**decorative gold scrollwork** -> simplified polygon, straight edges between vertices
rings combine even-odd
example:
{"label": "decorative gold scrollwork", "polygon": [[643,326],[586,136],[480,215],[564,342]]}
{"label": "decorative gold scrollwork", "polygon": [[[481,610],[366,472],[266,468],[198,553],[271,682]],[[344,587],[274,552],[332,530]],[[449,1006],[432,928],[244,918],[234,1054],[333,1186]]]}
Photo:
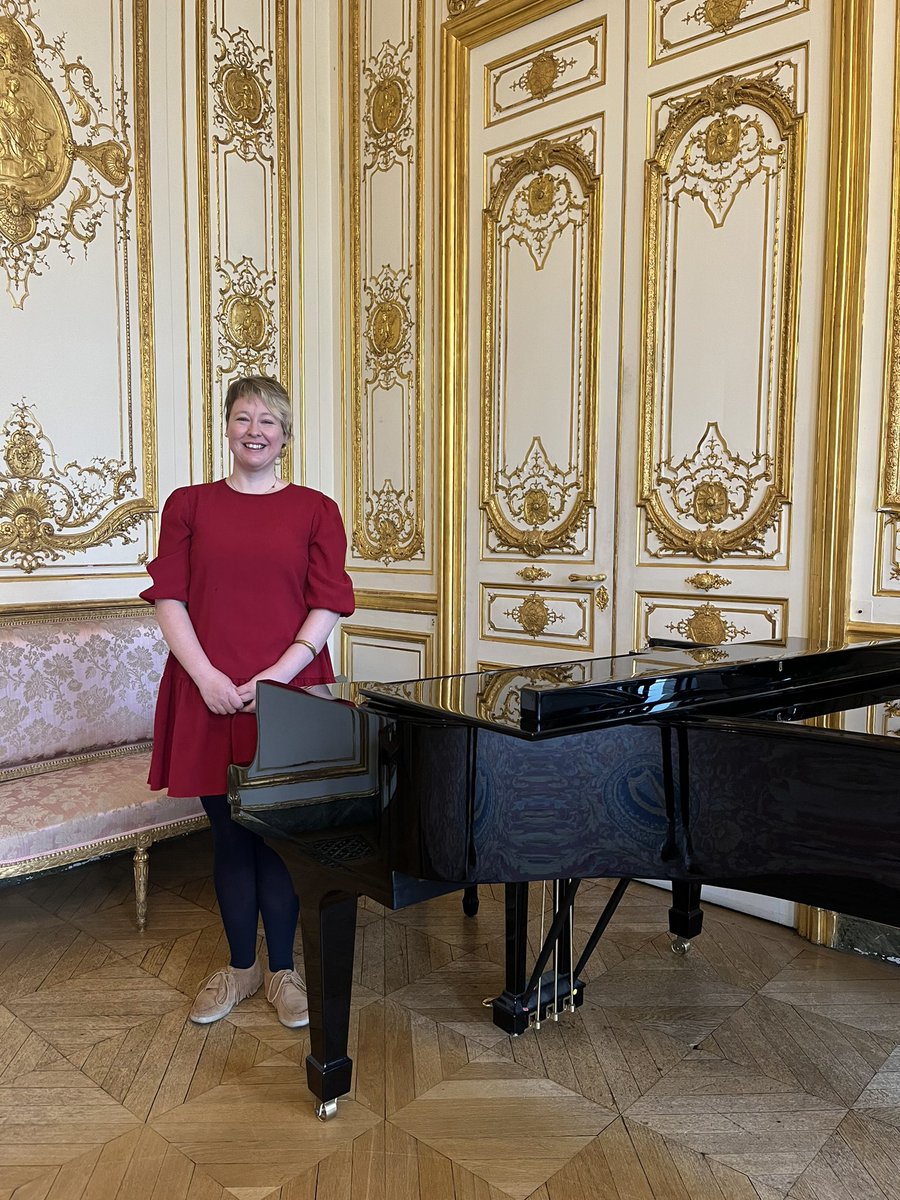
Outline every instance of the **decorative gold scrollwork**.
{"label": "decorative gold scrollwork", "polygon": [[595,598],[595,602],[596,606],[601,613],[606,611],[609,605],[610,599],[608,589],[602,585],[596,589]]}
{"label": "decorative gold scrollwork", "polygon": [[725,618],[720,610],[709,602],[692,611],[691,617],[667,624],[666,629],[677,633],[693,642],[714,646],[743,637],[749,636],[750,631],[745,628],[740,628]]}
{"label": "decorative gold scrollwork", "polygon": [[251,260],[245,256],[236,265],[216,259],[216,268],[223,281],[216,321],[219,334],[217,378],[221,379],[240,371],[244,374],[273,372],[276,368],[277,356],[272,294],[275,284],[273,275],[256,269]]}
{"label": "decorative gold scrollwork", "polygon": [[695,12],[688,15],[685,20],[703,21],[710,28],[718,32],[727,32],[737,23],[750,0],[706,0]]}
{"label": "decorative gold scrollwork", "polygon": [[528,582],[538,582],[550,577],[550,572],[542,568],[535,565],[531,565],[521,569],[516,572],[517,576]]}
{"label": "decorative gold scrollwork", "polygon": [[135,495],[135,471],[122,461],[95,457],[87,467],[72,462],[60,469],[52,446],[32,413],[32,406],[18,402],[1,430],[5,441],[2,453],[9,474],[0,473],[0,563],[11,562],[19,569],[28,574],[75,551],[121,539],[124,543],[135,540],[131,531],[146,518],[146,503],[136,500],[126,502],[126,497]]}
{"label": "decorative gold scrollwork", "polygon": [[411,46],[400,47],[385,42],[376,58],[365,69],[366,85],[365,155],[367,169],[386,170],[398,159],[411,157],[413,150],[413,95],[409,84]]}
{"label": "decorative gold scrollwork", "polygon": [[[644,335],[642,342],[641,455],[641,503],[658,546],[649,552],[657,556],[690,555],[709,563],[725,555],[772,557],[778,549],[766,535],[776,526],[788,496],[789,463],[786,456],[793,416],[795,385],[793,359],[797,321],[798,237],[803,119],[774,75],[743,78],[724,76],[696,93],[667,102],[673,116],[660,133],[655,155],[647,162]],[[770,408],[756,420],[765,438],[743,454],[731,451],[717,422],[711,420],[692,455],[663,457],[664,425],[675,418],[665,409],[668,365],[660,356],[659,341],[672,301],[666,285],[675,268],[666,260],[669,222],[679,203],[702,203],[715,229],[722,228],[739,193],[757,179],[774,181],[779,210],[771,215],[779,234],[773,250],[779,264],[770,297],[767,377],[758,385]]]}
{"label": "decorative gold scrollwork", "polygon": [[538,593],[533,592],[514,608],[505,611],[504,615],[508,616],[519,623],[524,631],[533,638],[537,638],[545,631],[547,627],[564,619],[563,615],[549,608],[544,599]]}
{"label": "decorative gold scrollwork", "polygon": [[412,364],[412,340],[413,325],[409,298],[412,282],[408,275],[385,266],[379,274],[371,280],[366,317],[366,334],[371,354],[369,365],[369,379],[388,389],[398,379],[408,377]]}
{"label": "decorative gold scrollwork", "polygon": [[459,15],[466,12],[477,3],[477,0],[447,0],[448,13],[452,16]]}
{"label": "decorative gold scrollwork", "polygon": [[584,302],[579,328],[593,331],[597,282],[586,264],[593,263],[599,239],[599,209],[595,202],[599,178],[588,155],[576,139],[554,142],[542,139],[502,163],[484,217],[484,284],[481,505],[486,514],[489,533],[499,546],[519,550],[534,558],[551,550],[574,552],[576,535],[583,530],[594,501],[595,457],[594,445],[596,356],[589,331],[579,365],[582,377],[572,383],[578,394],[579,411],[572,418],[580,425],[574,461],[560,465],[550,459],[539,434],[534,435],[523,460],[514,466],[504,459],[503,423],[495,393],[501,369],[497,361],[500,298],[494,292],[511,244],[518,243],[528,252],[537,271],[542,270],[557,239],[568,229],[573,233],[573,243],[581,248],[575,271],[586,271],[581,285]]}
{"label": "decorative gold scrollwork", "polygon": [[732,581],[725,577],[708,571],[704,571],[685,578],[685,582],[690,585],[704,591],[716,590],[729,585]]}
{"label": "decorative gold scrollwork", "polygon": [[[12,3],[0,17],[0,260],[7,276],[7,290],[15,307],[22,308],[28,295],[30,277],[46,265],[46,251],[55,241],[71,259],[70,238],[87,245],[95,239],[104,214],[104,201],[122,198],[130,191],[130,148],[124,134],[99,117],[103,105],[89,69],[80,61],[66,62],[63,36],[48,40],[34,22],[31,4]],[[74,179],[74,192],[66,199],[60,199],[72,178],[78,159],[88,170]],[[125,91],[116,84],[114,110],[120,114],[125,109]],[[71,125],[87,129],[88,142],[75,143]],[[117,236],[124,237],[122,211],[116,211]],[[71,124],[66,105],[72,109]]]}
{"label": "decorative gold scrollwork", "polygon": [[273,160],[273,107],[270,100],[270,65],[267,51],[253,42],[247,30],[241,28],[233,33],[219,26],[214,37],[216,69],[212,84],[215,97],[214,112],[216,128],[215,144],[220,147],[231,147],[244,161],[256,161],[270,165]]}
{"label": "decorative gold scrollwork", "polygon": [[562,59],[549,50],[544,50],[533,59],[524,74],[510,85],[511,90],[527,90],[533,99],[542,100],[552,93],[558,80],[570,68],[576,65],[576,59]]}

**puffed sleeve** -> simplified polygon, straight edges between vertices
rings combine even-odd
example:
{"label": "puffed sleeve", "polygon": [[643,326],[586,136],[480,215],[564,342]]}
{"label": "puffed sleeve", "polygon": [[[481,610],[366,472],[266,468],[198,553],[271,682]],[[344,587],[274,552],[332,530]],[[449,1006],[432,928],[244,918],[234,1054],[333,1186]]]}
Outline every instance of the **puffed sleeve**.
{"label": "puffed sleeve", "polygon": [[345,569],[347,540],[339,509],[332,499],[322,495],[317,514],[312,523],[309,548],[309,562],[306,589],[306,603],[310,609],[321,608],[347,616],[353,613],[355,605],[352,583]]}
{"label": "puffed sleeve", "polygon": [[153,580],[152,585],[140,593],[141,598],[151,603],[161,599],[174,599],[187,604],[190,578],[190,563],[189,559],[192,533],[192,507],[188,488],[179,488],[169,496],[162,513],[157,556],[148,564],[147,569]]}

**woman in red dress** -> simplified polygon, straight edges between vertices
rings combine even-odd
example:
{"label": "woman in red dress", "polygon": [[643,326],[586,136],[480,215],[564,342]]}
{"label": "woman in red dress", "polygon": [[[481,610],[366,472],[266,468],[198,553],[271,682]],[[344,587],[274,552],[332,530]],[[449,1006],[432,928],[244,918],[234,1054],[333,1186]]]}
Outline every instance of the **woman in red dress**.
{"label": "woman in red dress", "polygon": [[[159,624],[170,650],[157,701],[149,784],[174,796],[199,795],[214,832],[214,883],[231,955],[230,965],[214,973],[201,989],[189,1015],[198,1024],[218,1020],[263,984],[282,1024],[295,1028],[309,1023],[304,983],[294,969],[293,950],[299,907],[289,873],[278,855],[260,838],[232,820],[226,796],[229,763],[249,764],[256,750],[255,688],[261,678],[302,686],[334,681],[326,642],[338,618],[354,611],[352,584],[344,569],[346,537],[337,505],[321,492],[282,481],[274,470],[292,431],[289,397],[277,381],[257,375],[230,384],[225,403],[226,433],[232,456],[232,472],[221,481],[176,489],[163,509],[157,557],[147,566],[154,583],[140,595],[155,604]],[[262,916],[269,965],[263,973],[256,954],[258,917]]]}

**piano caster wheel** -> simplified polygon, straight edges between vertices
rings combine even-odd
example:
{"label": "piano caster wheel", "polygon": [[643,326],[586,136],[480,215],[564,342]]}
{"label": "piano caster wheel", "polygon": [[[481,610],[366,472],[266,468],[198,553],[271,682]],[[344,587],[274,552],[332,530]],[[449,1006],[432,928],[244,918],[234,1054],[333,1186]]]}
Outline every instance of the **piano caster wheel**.
{"label": "piano caster wheel", "polygon": [[321,1121],[327,1121],[336,1116],[338,1103],[336,1099],[333,1100],[321,1102],[315,1106],[315,1113],[317,1118]]}
{"label": "piano caster wheel", "polygon": [[681,957],[685,956],[691,948],[691,940],[677,936],[672,940],[671,948],[673,953]]}

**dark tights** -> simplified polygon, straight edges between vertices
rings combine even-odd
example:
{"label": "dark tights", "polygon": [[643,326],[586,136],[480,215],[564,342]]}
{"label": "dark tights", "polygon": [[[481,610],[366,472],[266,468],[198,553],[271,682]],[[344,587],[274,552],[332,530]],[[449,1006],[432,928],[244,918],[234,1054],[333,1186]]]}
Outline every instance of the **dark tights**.
{"label": "dark tights", "polygon": [[213,795],[200,798],[212,828],[214,848],[214,881],[217,898],[231,954],[231,965],[237,968],[248,968],[255,962],[258,919],[261,914],[265,931],[270,971],[293,968],[293,946],[298,920],[299,904],[289,872],[280,857],[257,835],[232,820],[226,795]]}

